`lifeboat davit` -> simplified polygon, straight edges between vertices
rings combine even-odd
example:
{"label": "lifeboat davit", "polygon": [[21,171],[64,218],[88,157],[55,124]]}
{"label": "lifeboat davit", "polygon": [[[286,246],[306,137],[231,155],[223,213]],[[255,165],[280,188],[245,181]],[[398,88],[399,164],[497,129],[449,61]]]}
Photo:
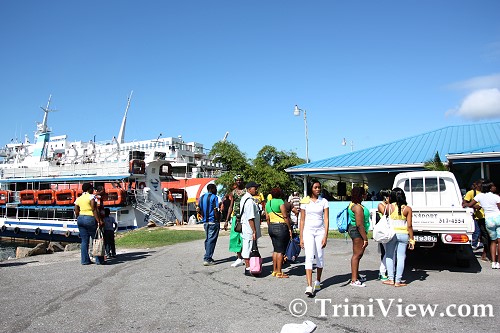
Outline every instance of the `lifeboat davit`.
{"label": "lifeboat davit", "polygon": [[11,198],[11,191],[6,190],[2,190],[1,192],[0,190],[0,204],[5,204],[10,202]]}
{"label": "lifeboat davit", "polygon": [[35,191],[35,195],[37,204],[42,205],[53,205],[55,202],[55,191],[50,189],[45,189],[47,190],[41,190]]}
{"label": "lifeboat davit", "polygon": [[62,190],[57,190],[55,193],[55,201],[57,205],[72,205],[75,201],[76,197],[76,193],[75,190],[71,189],[60,189]]}
{"label": "lifeboat davit", "polygon": [[120,189],[108,189],[104,192],[106,192],[106,194],[103,199],[103,205],[106,206],[112,206],[121,205],[125,203],[125,201],[126,195],[124,190]]}
{"label": "lifeboat davit", "polygon": [[36,199],[35,192],[37,191],[31,190],[23,190],[19,192],[20,200],[21,204],[26,205],[33,205],[36,203]]}
{"label": "lifeboat davit", "polygon": [[132,174],[144,174],[146,165],[145,166],[145,161],[136,159],[134,159],[129,162],[129,172]]}

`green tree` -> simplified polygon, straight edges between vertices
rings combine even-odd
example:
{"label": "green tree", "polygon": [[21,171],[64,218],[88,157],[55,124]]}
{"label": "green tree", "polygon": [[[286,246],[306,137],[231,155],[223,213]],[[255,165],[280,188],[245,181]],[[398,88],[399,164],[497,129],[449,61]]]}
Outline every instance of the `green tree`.
{"label": "green tree", "polygon": [[221,177],[216,180],[216,184],[223,186],[225,192],[231,189],[234,183],[234,176],[240,174],[248,181],[254,181],[261,184],[260,192],[267,195],[273,187],[280,187],[284,192],[288,194],[294,191],[302,191],[302,184],[301,180],[288,175],[284,170],[289,167],[305,163],[304,159],[299,158],[295,152],[278,151],[275,147],[267,145],[260,150],[254,160],[248,160],[235,144],[228,141],[218,141],[212,148],[209,154],[214,157],[214,162],[221,163],[224,167],[224,172]]}
{"label": "green tree", "polygon": [[242,175],[246,180],[250,174],[250,164],[245,154],[239,150],[237,145],[229,141],[220,141],[215,143],[209,153],[210,156],[213,156],[213,162],[220,163],[224,166],[224,171],[221,177],[218,178],[215,183],[223,186],[225,192],[232,188],[234,181],[234,177],[237,175]]}
{"label": "green tree", "polygon": [[278,151],[274,146],[266,145],[257,153],[256,157],[252,162],[252,175],[256,181],[262,184],[261,192],[265,193],[269,193],[272,188],[277,187],[281,188],[287,195],[294,191],[301,191],[301,182],[297,179],[287,174],[284,170],[289,167],[305,163],[304,159],[299,158],[295,152]]}
{"label": "green tree", "polygon": [[425,162],[423,167],[427,170],[434,171],[448,171],[448,166],[441,161],[440,157],[438,152],[436,151],[434,158]]}

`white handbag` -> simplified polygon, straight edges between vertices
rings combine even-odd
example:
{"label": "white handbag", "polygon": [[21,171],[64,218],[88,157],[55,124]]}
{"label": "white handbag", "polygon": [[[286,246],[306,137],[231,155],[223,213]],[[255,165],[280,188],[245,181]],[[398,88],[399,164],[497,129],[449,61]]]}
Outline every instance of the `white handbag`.
{"label": "white handbag", "polygon": [[378,242],[383,244],[387,243],[394,237],[395,233],[394,229],[392,227],[389,219],[387,213],[387,204],[384,211],[384,212],[379,221],[374,227],[373,230],[373,239]]}

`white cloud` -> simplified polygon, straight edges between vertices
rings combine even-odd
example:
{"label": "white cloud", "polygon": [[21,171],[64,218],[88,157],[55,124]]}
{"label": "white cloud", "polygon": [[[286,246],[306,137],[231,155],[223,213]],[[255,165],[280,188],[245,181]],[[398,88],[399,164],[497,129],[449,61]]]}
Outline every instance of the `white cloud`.
{"label": "white cloud", "polygon": [[489,89],[485,89],[477,90],[467,95],[458,108],[446,113],[448,114],[452,113],[462,117],[476,120],[485,119],[500,118],[500,90],[497,88],[493,88]]}
{"label": "white cloud", "polygon": [[500,74],[491,74],[493,75],[475,77],[464,81],[456,82],[448,86],[450,88],[456,90],[462,90],[467,94],[458,107],[446,112],[446,116],[453,115],[473,120],[480,120],[485,119],[500,118]]}
{"label": "white cloud", "polygon": [[500,88],[500,74],[491,74],[493,75],[475,77],[468,80],[453,83],[448,87],[455,90],[460,90],[473,91],[481,89]]}

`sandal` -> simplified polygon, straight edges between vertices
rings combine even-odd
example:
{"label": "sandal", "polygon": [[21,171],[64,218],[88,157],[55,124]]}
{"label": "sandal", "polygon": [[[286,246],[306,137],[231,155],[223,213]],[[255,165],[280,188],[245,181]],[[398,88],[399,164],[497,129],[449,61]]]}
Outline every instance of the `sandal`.
{"label": "sandal", "polygon": [[395,283],[394,286],[397,287],[403,287],[407,286],[407,284],[402,282],[398,282],[400,283]]}
{"label": "sandal", "polygon": [[395,285],[394,281],[392,280],[388,280],[381,282],[386,285]]}
{"label": "sandal", "polygon": [[273,271],[271,275],[271,276],[275,277],[278,273],[278,272]]}
{"label": "sandal", "polygon": [[277,272],[275,276],[275,277],[280,278],[289,278],[289,275],[286,274],[281,272]]}

